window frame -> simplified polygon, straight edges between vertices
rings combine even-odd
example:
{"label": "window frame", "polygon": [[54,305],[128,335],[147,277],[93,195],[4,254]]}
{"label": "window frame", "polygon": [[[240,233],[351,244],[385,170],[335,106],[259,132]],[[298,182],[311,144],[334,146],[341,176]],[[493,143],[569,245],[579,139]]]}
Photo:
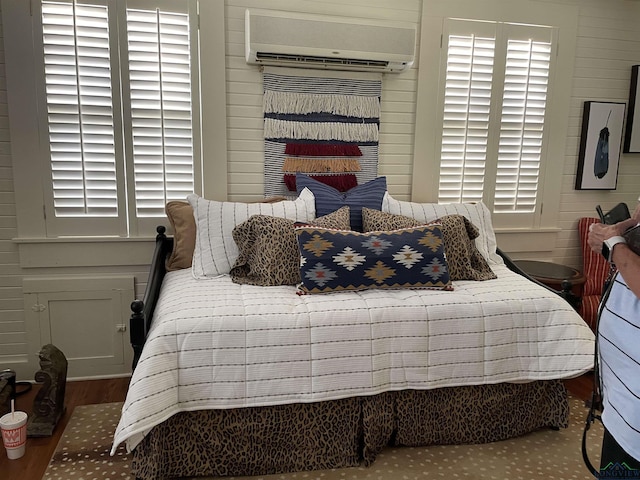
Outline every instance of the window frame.
{"label": "window frame", "polygon": [[[472,19],[478,21],[547,25],[558,28],[558,46],[555,71],[549,81],[552,85],[548,98],[549,132],[546,156],[548,160],[565,158],[566,140],[570,110],[570,98],[577,33],[578,8],[573,6],[549,5],[545,10],[529,5],[513,5],[501,0],[482,1],[482,6],[468,0],[451,0],[438,3],[422,11],[421,36],[418,82],[412,192],[412,201],[438,203],[438,176],[432,173],[439,170],[439,139],[442,134],[442,124],[438,122],[440,108],[439,97],[432,92],[440,91],[444,22],[446,18]],[[492,215],[498,238],[505,238],[509,243],[508,252],[551,251],[555,242],[556,233],[560,231],[557,207],[560,201],[561,177],[555,170],[542,164],[540,195],[540,207],[536,212],[533,224],[525,227],[517,224],[502,224]],[[438,66],[424,69],[424,65]]]}
{"label": "window frame", "polygon": [[[110,235],[126,237],[128,232],[127,223],[128,215],[127,211],[126,184],[119,180],[125,177],[126,161],[124,157],[122,126],[122,113],[119,105],[122,105],[122,94],[118,56],[118,34],[110,34],[109,42],[111,74],[111,94],[112,118],[114,125],[114,145],[117,203],[119,214],[114,217],[83,217],[79,218],[56,216],[54,205],[54,190],[52,181],[51,154],[49,138],[49,129],[46,81],[44,70],[44,48],[42,14],[42,2],[38,0],[33,7],[34,74],[36,87],[37,108],[42,114],[38,115],[39,135],[39,169],[43,172],[42,177],[43,206],[45,218],[45,229],[47,237],[55,238],[66,235],[88,236],[87,232],[92,231],[94,235]],[[109,7],[107,0],[77,0],[72,3],[97,5]],[[117,15],[110,13],[107,22],[110,31],[118,32]],[[63,0],[64,4],[73,2],[69,0]]]}
{"label": "window frame", "polygon": [[[490,109],[487,121],[487,142],[485,156],[482,194],[477,194],[478,199],[484,202],[493,213],[494,226],[499,227],[536,228],[542,201],[541,192],[544,186],[542,181],[545,177],[546,159],[550,128],[549,116],[545,113],[538,177],[538,188],[536,192],[536,200],[533,212],[501,212],[495,207],[500,161],[500,143],[503,131],[504,88],[506,76],[508,41],[526,38],[551,41],[551,57],[549,73],[551,78],[555,70],[557,43],[557,27],[540,26],[460,19],[445,18],[443,22],[442,44],[440,69],[442,73],[441,86],[438,92],[438,123],[444,132],[445,100],[445,79],[448,67],[448,49],[450,35],[480,35],[484,38],[493,38],[494,44],[492,67],[492,78],[490,86]],[[550,81],[547,87],[547,98],[544,109],[549,110],[549,99],[553,94],[553,85]],[[437,140],[437,151],[441,157],[443,134]],[[438,185],[440,202],[442,197],[441,180]]]}
{"label": "window frame", "polygon": [[200,96],[198,64],[198,25],[197,2],[193,0],[178,4],[162,0],[119,0],[108,2],[104,0],[61,0],[65,3],[104,5],[108,7],[109,46],[111,70],[111,99],[114,128],[115,172],[116,176],[118,215],[114,217],[94,217],[90,216],[74,217],[56,216],[53,200],[53,187],[50,179],[51,171],[49,132],[46,86],[44,71],[44,45],[42,31],[42,1],[35,2],[33,14],[33,41],[35,46],[36,78],[38,109],[44,113],[39,116],[41,160],[43,199],[47,237],[58,237],[66,235],[89,236],[97,235],[126,237],[153,234],[160,217],[144,217],[136,215],[136,203],[131,110],[129,100],[129,83],[127,9],[156,9],[189,15],[190,34],[190,50],[195,61],[191,61],[191,101],[194,192],[200,194],[202,159],[200,153],[200,123],[199,100]]}
{"label": "window frame", "polygon": [[[47,230],[46,220],[49,213],[45,207],[45,188],[51,188],[47,170],[42,168],[43,156],[41,145],[42,122],[46,123],[46,112],[40,110],[47,100],[36,98],[36,92],[44,98],[44,91],[36,73],[42,63],[42,57],[38,60],[38,48],[34,43],[41,35],[41,29],[34,25],[41,10],[39,0],[1,0],[5,49],[7,90],[14,186],[18,235],[16,240],[22,243],[32,240],[39,244],[44,238],[56,239]],[[213,133],[196,141],[194,147],[200,150],[200,158],[207,156],[214,159],[206,165],[200,165],[201,171],[195,177],[195,191],[211,198],[226,199],[227,187],[224,181],[227,173],[226,104],[225,69],[219,66],[225,64],[224,30],[225,26],[224,6],[217,2],[206,2],[203,6],[196,0],[188,0],[198,10],[196,19],[203,28],[191,39],[199,44],[200,56],[200,70],[195,79],[198,84],[217,84],[216,88],[201,92],[201,100],[193,114],[204,130],[208,125]],[[55,232],[67,239],[74,238],[153,238],[155,234],[155,225],[168,223],[164,217],[153,217],[149,223],[150,228],[136,232],[110,231],[106,233],[92,232],[87,235],[78,235],[72,231],[61,231]],[[149,2],[145,0],[130,0],[131,6],[148,6]],[[154,4],[163,3],[170,8],[176,3],[165,0],[153,0]],[[205,20],[200,18],[204,12]]]}
{"label": "window frame", "polygon": [[[34,34],[33,18],[36,0],[1,0],[8,108],[10,126],[10,149],[13,171],[14,198],[16,207],[17,236],[12,239],[18,247],[20,268],[120,266],[148,264],[149,258],[147,254],[156,236],[156,231],[125,237],[113,235],[78,236],[69,234],[56,238],[46,236],[43,184],[44,173],[41,166],[39,140],[39,111],[34,92],[36,92],[35,73],[37,66],[33,42]],[[202,195],[214,200],[226,200],[228,192],[227,179],[227,128],[226,105],[225,2],[208,2],[197,2],[199,18],[200,85],[215,85],[215,88],[202,88],[200,118],[202,131],[209,132],[201,138],[201,157],[208,160],[202,164],[202,177],[197,188],[202,188]],[[169,226],[167,219],[157,218],[155,224]]]}

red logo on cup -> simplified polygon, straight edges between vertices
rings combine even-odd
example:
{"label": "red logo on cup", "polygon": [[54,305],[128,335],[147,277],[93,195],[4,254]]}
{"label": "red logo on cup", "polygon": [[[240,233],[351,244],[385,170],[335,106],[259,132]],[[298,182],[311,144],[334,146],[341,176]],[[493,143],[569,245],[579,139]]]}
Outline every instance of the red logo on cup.
{"label": "red logo on cup", "polygon": [[7,430],[3,429],[2,431],[4,443],[6,448],[14,448],[19,446],[27,440],[23,435],[26,433],[26,428],[20,426],[19,428]]}

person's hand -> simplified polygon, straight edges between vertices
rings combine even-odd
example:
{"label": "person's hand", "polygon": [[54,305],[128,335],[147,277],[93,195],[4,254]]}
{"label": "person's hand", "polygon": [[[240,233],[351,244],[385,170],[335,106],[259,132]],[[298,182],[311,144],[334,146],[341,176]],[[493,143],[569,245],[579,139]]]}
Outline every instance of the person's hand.
{"label": "person's hand", "polygon": [[628,229],[634,226],[640,222],[640,204],[634,212],[633,217],[612,225],[607,225],[600,223],[590,225],[587,241],[590,248],[595,252],[599,254],[602,252],[602,247],[605,240],[614,236],[620,236]]}

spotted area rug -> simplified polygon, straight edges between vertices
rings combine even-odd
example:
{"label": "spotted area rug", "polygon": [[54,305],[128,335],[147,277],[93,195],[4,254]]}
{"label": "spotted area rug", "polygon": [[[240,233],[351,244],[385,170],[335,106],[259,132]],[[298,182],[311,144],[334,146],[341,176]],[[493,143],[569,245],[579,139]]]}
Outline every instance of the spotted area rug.
{"label": "spotted area rug", "polygon": [[116,455],[110,457],[109,452],[117,423],[119,419],[123,404],[119,402],[91,405],[76,406],[59,442],[43,478],[50,480],[133,479],[129,472],[130,458],[123,445],[118,448]]}
{"label": "spotted area rug", "polygon": [[[227,480],[291,480],[295,479],[314,480],[351,480],[368,479],[391,480],[433,479],[516,480],[544,479],[549,480],[580,480],[592,478],[583,463],[581,452],[581,439],[587,410],[582,401],[570,396],[570,419],[568,428],[557,431],[542,429],[514,439],[486,444],[418,447],[388,447],[381,452],[372,466],[247,477],[226,477]],[[114,457],[108,456],[112,439],[122,406],[121,402],[76,407],[42,480],[77,480],[110,479],[133,480],[129,472],[130,458],[121,445]],[[603,429],[601,423],[597,422],[589,429],[587,446],[591,461],[598,467]]]}

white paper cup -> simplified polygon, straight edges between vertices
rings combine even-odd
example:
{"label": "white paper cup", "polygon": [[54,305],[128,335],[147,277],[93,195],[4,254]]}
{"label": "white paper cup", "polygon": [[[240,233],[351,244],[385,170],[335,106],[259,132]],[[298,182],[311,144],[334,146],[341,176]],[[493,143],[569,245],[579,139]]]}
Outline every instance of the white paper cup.
{"label": "white paper cup", "polygon": [[19,411],[6,414],[0,418],[0,427],[2,434],[3,442],[7,452],[8,459],[17,459],[22,457],[25,453],[27,436],[27,420],[28,416],[25,412]]}

